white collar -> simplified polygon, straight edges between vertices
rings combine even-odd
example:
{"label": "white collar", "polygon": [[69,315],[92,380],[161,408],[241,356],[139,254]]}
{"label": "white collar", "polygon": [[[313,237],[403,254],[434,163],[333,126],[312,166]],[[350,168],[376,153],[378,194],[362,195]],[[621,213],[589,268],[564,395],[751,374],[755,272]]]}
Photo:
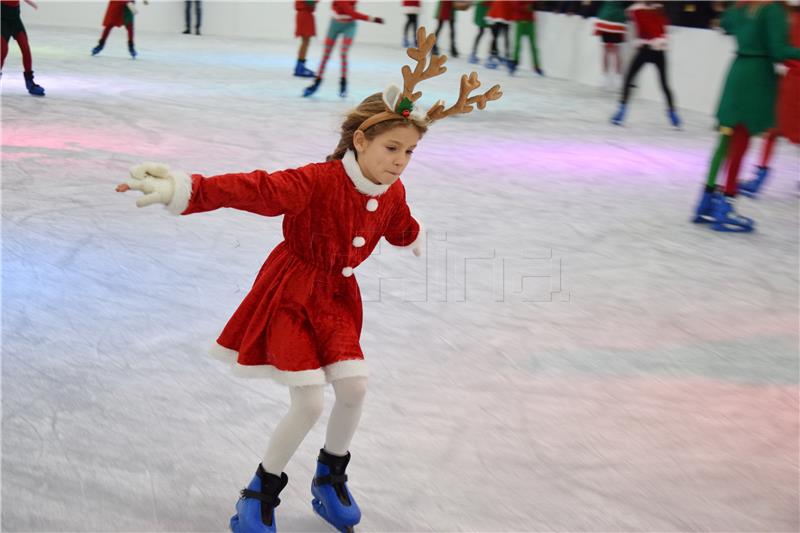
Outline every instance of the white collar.
{"label": "white collar", "polygon": [[363,194],[371,196],[378,196],[386,192],[391,185],[381,184],[376,184],[366,178],[363,174],[352,150],[348,150],[342,159],[343,166],[346,173],[353,183],[357,190]]}

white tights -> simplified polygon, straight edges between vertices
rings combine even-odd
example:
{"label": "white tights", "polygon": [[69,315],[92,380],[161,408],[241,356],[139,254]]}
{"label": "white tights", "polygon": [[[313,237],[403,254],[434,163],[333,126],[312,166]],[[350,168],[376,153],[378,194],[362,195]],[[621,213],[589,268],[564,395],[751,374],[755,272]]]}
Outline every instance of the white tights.
{"label": "white tights", "polygon": [[[290,409],[276,427],[262,462],[263,470],[276,475],[280,475],[299,446],[321,415],[324,407],[324,385],[290,387]],[[340,456],[346,455],[360,419],[367,381],[367,377],[352,377],[337,380],[332,383],[336,398],[328,423],[324,448],[329,453]]]}

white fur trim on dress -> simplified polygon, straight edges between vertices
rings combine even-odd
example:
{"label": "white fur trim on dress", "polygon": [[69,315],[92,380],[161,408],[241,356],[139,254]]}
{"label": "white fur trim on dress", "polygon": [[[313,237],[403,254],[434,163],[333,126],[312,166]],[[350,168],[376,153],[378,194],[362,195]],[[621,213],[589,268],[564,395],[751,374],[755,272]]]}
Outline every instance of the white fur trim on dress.
{"label": "white fur trim on dress", "polygon": [[190,176],[184,172],[174,171],[169,173],[173,182],[174,188],[172,199],[166,207],[173,214],[179,215],[187,209],[192,193],[192,180]]}
{"label": "white fur trim on dress", "polygon": [[363,174],[352,150],[348,150],[343,157],[342,161],[345,171],[358,191],[369,196],[378,196],[384,193],[389,189],[390,185],[382,184],[376,184],[367,179]]}
{"label": "white fur trim on dress", "polygon": [[286,371],[280,370],[271,365],[242,365],[238,363],[238,352],[224,347],[216,343],[210,347],[209,353],[213,358],[229,364],[234,375],[238,377],[249,378],[269,378],[279,383],[290,386],[324,385],[338,379],[350,377],[368,377],[367,363],[362,359],[344,360],[318,369],[299,371]]}

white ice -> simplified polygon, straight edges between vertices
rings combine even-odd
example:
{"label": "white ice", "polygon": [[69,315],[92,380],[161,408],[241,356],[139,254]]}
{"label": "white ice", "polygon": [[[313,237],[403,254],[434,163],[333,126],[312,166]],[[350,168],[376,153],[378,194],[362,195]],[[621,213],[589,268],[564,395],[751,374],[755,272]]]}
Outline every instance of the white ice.
{"label": "white ice", "polygon": [[[403,177],[414,212],[430,232],[424,259],[385,244],[356,271],[366,303],[362,344],[371,370],[370,393],[352,451],[350,486],[363,511],[362,531],[798,531],[798,150],[781,140],[765,193],[760,200],[739,199],[738,210],[758,222],[750,235],[722,234],[689,223],[715,141],[712,114],[683,111],[684,131],[669,128],[661,103],[634,99],[626,127],[609,126],[615,95],[570,82],[478,68],[485,86],[500,82],[506,95],[483,111],[433,126]],[[135,195],[113,192],[132,164],[151,159],[203,174],[293,167],[322,159],[335,147],[340,116],[364,97],[399,79],[402,50],[355,44],[351,57],[351,95],[343,101],[335,94],[339,67],[336,52],[318,97],[299,97],[307,81],[291,77],[295,42],[139,34],[139,60],[127,58],[122,30],[116,29],[100,57],[87,56],[97,32],[53,28],[35,33],[35,71],[48,96],[39,100],[25,93],[14,42],[2,80],[2,379],[2,523],[6,531],[222,531],[288,403],[287,389],[268,381],[238,379],[205,352],[245,294],[269,250],[281,240],[280,221],[229,210],[178,218],[159,208],[135,209]],[[311,512],[309,486],[327,420],[323,417],[287,467],[290,480],[277,513],[280,531],[324,531]],[[423,101],[453,100],[465,61],[457,59],[445,76],[425,83]],[[741,175],[750,177],[761,141],[755,141]],[[320,49],[313,47],[308,66],[315,68]]]}

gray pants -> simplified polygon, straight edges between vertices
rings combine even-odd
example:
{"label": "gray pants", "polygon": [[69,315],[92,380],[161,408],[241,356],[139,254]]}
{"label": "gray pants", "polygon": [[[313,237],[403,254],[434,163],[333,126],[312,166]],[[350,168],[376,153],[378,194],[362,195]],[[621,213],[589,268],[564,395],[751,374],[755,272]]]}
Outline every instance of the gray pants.
{"label": "gray pants", "polygon": [[187,31],[191,29],[191,5],[194,4],[195,6],[195,16],[196,20],[195,29],[198,33],[201,25],[202,13],[202,6],[200,0],[185,0],[185,19],[186,25],[185,27]]}

